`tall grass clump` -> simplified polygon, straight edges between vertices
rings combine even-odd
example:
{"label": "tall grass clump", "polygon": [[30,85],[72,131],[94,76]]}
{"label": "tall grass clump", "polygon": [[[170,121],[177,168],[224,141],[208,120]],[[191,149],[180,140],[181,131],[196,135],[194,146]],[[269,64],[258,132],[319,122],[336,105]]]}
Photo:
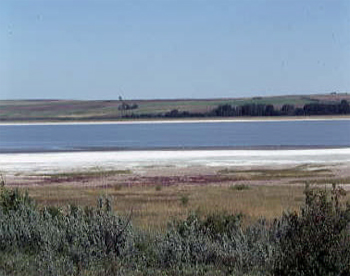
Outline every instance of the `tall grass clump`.
{"label": "tall grass clump", "polygon": [[235,185],[232,185],[231,184],[230,189],[240,191],[244,190],[248,190],[251,188],[247,185],[243,184],[239,184]]}
{"label": "tall grass clump", "polygon": [[183,206],[187,206],[187,205],[189,201],[189,196],[187,195],[183,195],[182,197],[181,195],[180,201]]}

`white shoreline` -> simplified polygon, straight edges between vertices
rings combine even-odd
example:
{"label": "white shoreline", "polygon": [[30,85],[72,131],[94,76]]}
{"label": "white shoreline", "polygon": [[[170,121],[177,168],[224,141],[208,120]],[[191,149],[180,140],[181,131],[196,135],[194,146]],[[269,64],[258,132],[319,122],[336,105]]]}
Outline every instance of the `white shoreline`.
{"label": "white shoreline", "polygon": [[179,150],[155,151],[122,151],[86,152],[33,153],[0,154],[0,173],[5,174],[14,174],[18,173],[29,174],[38,174],[58,172],[77,171],[96,169],[105,170],[138,169],[142,170],[148,167],[179,167],[205,166],[212,167],[231,167],[254,166],[267,166],[290,165],[296,166],[305,164],[328,165],[343,164],[350,165],[350,148],[340,148],[338,149],[306,149],[284,150],[199,150],[183,151]]}
{"label": "white shoreline", "polygon": [[349,121],[350,117],[319,117],[321,118],[313,117],[296,117],[294,118],[290,117],[266,118],[262,117],[256,118],[238,119],[234,118],[230,119],[196,119],[176,120],[178,119],[170,120],[145,120],[111,121],[107,120],[101,121],[82,121],[50,122],[1,122],[0,126],[11,126],[34,125],[95,125],[118,124],[168,124],[191,123],[231,123],[235,122],[239,123],[244,122],[273,122],[296,121]]}

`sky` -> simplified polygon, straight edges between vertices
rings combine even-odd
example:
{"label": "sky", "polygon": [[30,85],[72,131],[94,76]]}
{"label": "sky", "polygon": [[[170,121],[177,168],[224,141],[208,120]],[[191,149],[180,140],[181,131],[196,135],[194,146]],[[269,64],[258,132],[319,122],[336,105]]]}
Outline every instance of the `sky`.
{"label": "sky", "polygon": [[294,94],[309,94],[339,92],[350,92],[350,0],[144,0],[0,0],[0,99],[64,99],[95,100],[116,99],[120,96],[126,99],[200,98],[241,97]]}

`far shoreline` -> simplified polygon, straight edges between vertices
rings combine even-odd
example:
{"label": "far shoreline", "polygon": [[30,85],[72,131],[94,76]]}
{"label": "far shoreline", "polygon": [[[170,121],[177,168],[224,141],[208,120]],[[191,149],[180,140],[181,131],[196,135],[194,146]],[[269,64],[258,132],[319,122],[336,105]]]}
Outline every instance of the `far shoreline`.
{"label": "far shoreline", "polygon": [[152,152],[199,152],[207,151],[211,152],[230,151],[248,151],[252,152],[257,151],[294,151],[301,150],[305,151],[310,150],[327,150],[350,149],[350,144],[348,145],[337,145],[333,146],[321,145],[271,145],[245,146],[220,146],[204,147],[158,147],[154,148],[150,147],[131,148],[113,147],[93,147],[87,148],[65,149],[54,150],[52,149],[40,149],[20,150],[22,149],[14,150],[0,150],[0,156],[2,155],[17,154],[15,155],[26,154],[40,154],[73,153],[97,153],[102,152],[116,153],[121,152],[119,153]]}
{"label": "far shoreline", "polygon": [[0,121],[0,126],[30,125],[81,125],[126,124],[170,124],[193,123],[231,123],[238,122],[236,123],[247,122],[265,122],[300,121],[329,121],[350,120],[350,115],[338,116],[291,116],[251,117],[230,117],[223,119],[223,117],[217,118],[213,117],[209,118],[200,118],[162,119],[164,118],[156,119],[127,119],[105,120],[85,120],[81,119],[61,120],[40,120],[8,121]]}

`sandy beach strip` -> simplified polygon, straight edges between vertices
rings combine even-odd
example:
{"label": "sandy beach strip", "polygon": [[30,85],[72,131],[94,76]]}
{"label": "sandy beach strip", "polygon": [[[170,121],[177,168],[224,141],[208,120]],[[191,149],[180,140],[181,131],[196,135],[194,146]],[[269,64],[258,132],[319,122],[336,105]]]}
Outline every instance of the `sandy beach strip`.
{"label": "sandy beach strip", "polygon": [[91,125],[126,124],[164,124],[205,123],[229,123],[262,122],[269,122],[292,121],[331,121],[329,120],[338,121],[346,121],[350,120],[350,116],[311,116],[291,117],[250,117],[244,118],[240,117],[223,119],[218,117],[218,119],[214,118],[206,119],[208,118],[184,119],[171,119],[167,120],[161,119],[150,120],[146,119],[132,120],[119,120],[77,121],[44,121],[46,122],[37,121],[29,122],[31,121],[23,122],[0,122],[0,126],[9,126],[36,125]]}

